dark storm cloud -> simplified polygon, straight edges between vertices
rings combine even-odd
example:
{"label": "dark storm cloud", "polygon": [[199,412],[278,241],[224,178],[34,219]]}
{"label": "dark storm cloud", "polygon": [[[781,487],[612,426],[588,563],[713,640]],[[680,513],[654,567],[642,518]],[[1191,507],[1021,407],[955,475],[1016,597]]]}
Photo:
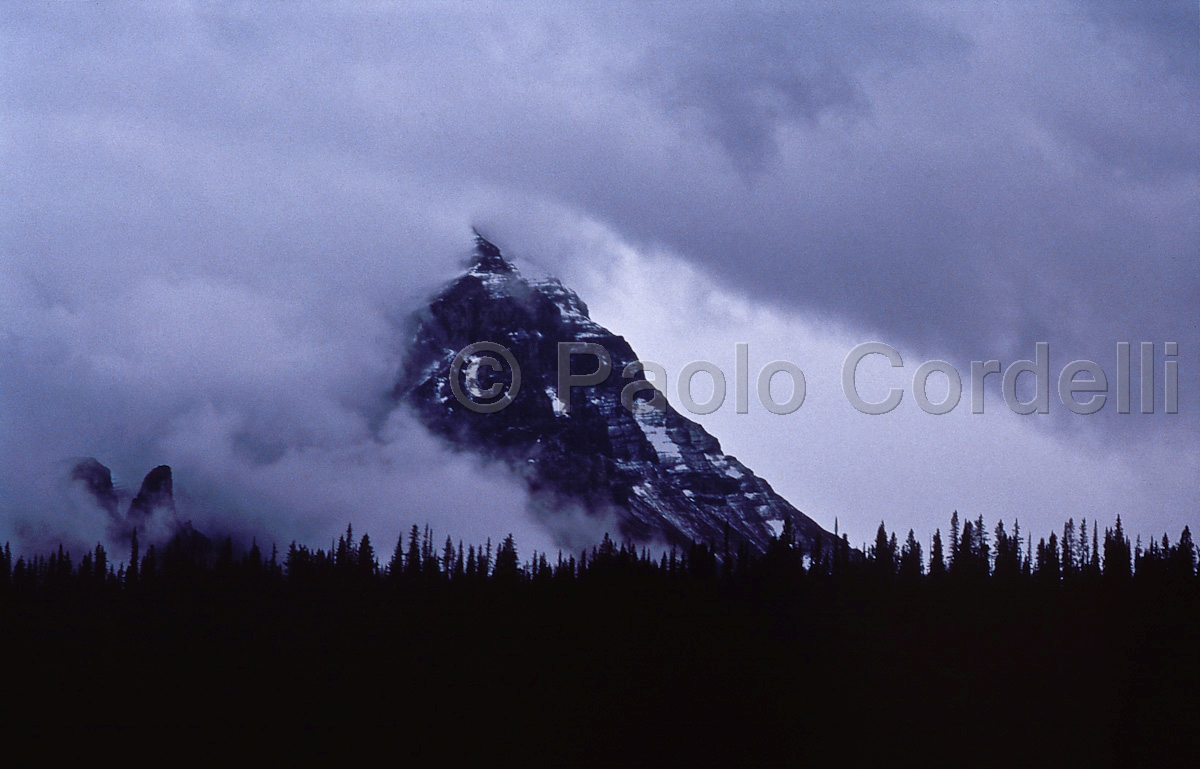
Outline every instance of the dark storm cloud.
{"label": "dark storm cloud", "polygon": [[1200,34],[1198,30],[1200,11],[1194,3],[1177,0],[1150,0],[1146,2],[1128,3],[1117,0],[1082,0],[1080,6],[1088,16],[1117,34],[1125,33],[1142,34],[1149,38],[1148,43],[1156,55],[1166,57],[1178,74],[1195,80],[1200,78],[1197,61],[1200,56]]}
{"label": "dark storm cloud", "polygon": [[[1139,35],[1107,22],[1102,28],[1066,13],[1014,6],[988,20],[963,9],[955,20],[960,35],[912,37],[906,58],[881,52],[882,66],[828,53],[841,82],[851,83],[860,116],[813,125],[811,116],[774,115],[768,130],[783,146],[769,172],[745,184],[688,183],[681,173],[653,207],[616,203],[611,214],[639,236],[704,260],[749,291],[857,321],[908,340],[946,346],[963,355],[982,354],[981,343],[999,355],[1023,353],[1036,336],[1052,333],[1070,345],[1088,346],[1088,336],[1127,339],[1132,334],[1195,336],[1188,311],[1196,297],[1198,131],[1194,71],[1177,73],[1170,54]],[[720,26],[708,30],[708,57],[744,62]],[[718,104],[749,99],[756,86],[754,75],[743,73],[731,96],[716,88]],[[824,24],[820,33],[836,39],[840,31],[868,50],[874,40],[862,28]],[[767,76],[788,57],[767,56],[757,74]],[[789,18],[778,26],[805,31],[803,19]],[[747,144],[756,147],[767,129],[758,124]]]}
{"label": "dark storm cloud", "polygon": [[[632,244],[671,251],[746,297],[956,360],[1029,357],[1035,341],[1051,341],[1063,355],[1111,356],[1116,341],[1181,341],[1181,371],[1200,370],[1195,309],[1200,304],[1196,4],[975,4],[633,5],[597,12],[528,6],[258,4],[117,6],[97,3],[17,4],[3,8],[0,160],[0,426],[9,517],[51,488],[30,478],[57,457],[96,454],[127,480],[172,457],[190,462],[193,482],[228,509],[246,498],[280,516],[302,496],[283,491],[306,468],[331,466],[404,496],[392,467],[413,429],[389,432],[385,394],[400,362],[400,318],[458,266],[472,222],[554,267],[590,257],[573,222],[597,222]],[[323,532],[346,516],[306,508],[291,531]],[[348,486],[320,504],[363,509],[379,501]],[[436,507],[429,483],[406,510]]]}
{"label": "dark storm cloud", "polygon": [[776,157],[775,132],[779,125],[794,122],[814,130],[826,116],[847,127],[868,117],[870,105],[861,83],[861,71],[873,69],[890,70],[931,57],[938,58],[961,48],[965,42],[951,31],[939,28],[908,9],[890,3],[813,5],[801,16],[783,6],[767,6],[752,14],[742,9],[690,6],[671,13],[644,13],[633,27],[646,30],[645,46],[629,84],[650,86],[652,97],[661,98],[682,122],[694,115],[733,160],[748,171],[761,171]]}

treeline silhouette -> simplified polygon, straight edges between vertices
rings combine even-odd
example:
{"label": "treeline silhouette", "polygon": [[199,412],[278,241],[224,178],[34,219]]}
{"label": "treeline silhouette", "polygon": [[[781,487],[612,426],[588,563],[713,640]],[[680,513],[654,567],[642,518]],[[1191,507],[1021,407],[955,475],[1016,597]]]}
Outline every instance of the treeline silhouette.
{"label": "treeline silhouette", "polygon": [[141,550],[136,537],[118,562],[100,544],[77,561],[66,551],[16,558],[7,544],[0,555],[0,653],[8,663],[1,701],[8,717],[36,715],[95,723],[353,721],[421,735],[454,728],[467,740],[500,739],[527,749],[557,751],[590,744],[629,745],[645,739],[741,764],[772,756],[860,763],[876,757],[912,756],[931,764],[1133,766],[1197,755],[1194,728],[1200,709],[1200,584],[1191,534],[1130,543],[1119,518],[1111,528],[1074,520],[1036,542],[1021,530],[953,514],[946,533],[935,531],[927,554],[912,530],[902,542],[881,523],[874,544],[853,549],[845,535],[801,546],[788,524],[762,555],[728,540],[657,551],[610,539],[579,553],[534,553],[522,560],[514,539],[467,545],[414,526],[385,554],[350,528],[326,549],[296,544],[239,550],[229,537],[214,541],[187,526],[164,547]]}
{"label": "treeline silhouette", "polygon": [[1197,576],[1197,550],[1187,525],[1173,545],[1167,533],[1143,546],[1140,537],[1132,545],[1119,518],[1100,538],[1098,525],[1067,520],[1060,538],[1056,531],[1033,544],[1032,535],[1023,541],[1018,521],[1010,534],[1001,520],[989,537],[982,517],[961,522],[956,510],[950,520],[947,546],[939,529],[934,532],[928,557],[911,528],[903,545],[882,521],[872,546],[852,549],[846,536],[800,544],[788,520],[765,554],[753,554],[744,543],[733,549],[727,537],[721,545],[694,542],[690,548],[655,549],[615,543],[607,533],[601,543],[576,555],[537,553],[523,563],[511,534],[494,549],[491,542],[466,547],[449,537],[437,547],[430,529],[414,525],[406,537],[402,532],[386,565],[381,563],[368,533],[355,540],[352,524],[328,550],[291,543],[282,559],[275,544],[267,557],[255,542],[239,556],[229,536],[216,543],[187,525],[159,552],[152,546],[141,554],[135,529],[127,562],[113,563],[100,543],[76,564],[62,547],[47,555],[15,559],[9,542],[0,553],[0,590],[62,589],[72,585],[131,589],[159,582],[215,578],[288,582],[313,588],[357,579],[409,586],[494,583],[507,585],[576,581],[595,571],[706,580],[719,574],[725,582],[790,582],[804,577],[845,582],[976,580],[991,578],[999,582],[1026,579],[1041,585],[1102,578],[1113,584],[1128,580],[1189,582]]}

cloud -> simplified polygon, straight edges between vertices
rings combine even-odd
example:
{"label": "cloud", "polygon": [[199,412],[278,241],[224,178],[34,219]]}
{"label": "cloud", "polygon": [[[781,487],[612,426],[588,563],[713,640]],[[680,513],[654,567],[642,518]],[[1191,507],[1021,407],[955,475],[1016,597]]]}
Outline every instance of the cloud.
{"label": "cloud", "polygon": [[[1189,427],[1162,413],[1141,417],[1143,429],[1159,420],[1155,441],[1130,452],[1103,440],[1104,426],[1091,417],[1076,416],[1073,431],[1042,430],[1038,415],[1020,416],[1009,410],[996,387],[987,391],[983,414],[972,414],[970,368],[958,366],[964,393],[957,409],[938,417],[922,412],[913,399],[912,380],[917,367],[932,356],[926,351],[897,343],[905,368],[892,370],[882,358],[865,359],[858,368],[857,389],[866,400],[881,402],[893,387],[905,391],[899,406],[889,414],[874,417],[854,410],[842,391],[841,368],[849,351],[869,338],[849,326],[814,321],[757,304],[729,292],[674,255],[641,253],[614,237],[595,234],[595,247],[611,259],[573,276],[589,300],[593,318],[610,327],[618,324],[640,357],[662,364],[667,372],[666,396],[681,413],[678,375],[689,361],[706,360],[716,363],[727,379],[726,403],[710,416],[690,416],[720,439],[723,450],[734,455],[825,528],[833,531],[835,519],[854,544],[870,542],[881,519],[902,535],[911,527],[928,544],[935,527],[945,529],[953,509],[972,519],[982,514],[990,529],[1002,518],[1011,532],[1014,519],[1037,538],[1061,527],[1068,517],[1110,526],[1118,513],[1132,531],[1177,533],[1191,516],[1191,501],[1200,491],[1200,455]],[[755,381],[760,369],[774,359],[795,363],[806,376],[804,404],[793,414],[775,415],[758,405]],[[749,414],[734,410],[735,344],[749,344]],[[937,403],[946,397],[945,379],[935,375],[928,384],[929,399]],[[703,403],[712,393],[705,376],[694,378],[693,397]],[[772,382],[775,400],[785,402],[791,393],[781,375]],[[1051,413],[1066,412],[1051,385]]]}
{"label": "cloud", "polygon": [[[1200,305],[1197,12],[1193,3],[1064,2],[1055,3],[811,5],[742,8],[627,5],[601,13],[531,4],[466,9],[434,4],[122,7],[81,3],[20,5],[2,10],[0,66],[12,73],[0,95],[0,399],[0,536],[16,536],[17,520],[58,521],[46,469],[66,456],[97,456],[130,485],[160,461],[174,463],[180,487],[244,518],[269,508],[282,536],[325,536],[382,499],[353,489],[370,483],[404,497],[389,464],[387,391],[400,364],[406,314],[460,266],[476,222],[512,251],[570,279],[611,258],[611,237],[642,254],[667,254],[728,296],[787,318],[964,364],[971,359],[1028,357],[1036,340],[1069,358],[1113,359],[1116,341],[1179,341],[1184,403],[1179,423],[1194,434],[1200,412],[1186,384],[1200,367],[1196,306]],[[1080,435],[1147,456],[1177,445],[1177,425],[1103,415],[1086,426],[1056,417],[1036,424],[1058,442]],[[306,471],[333,489],[318,514],[288,489]],[[969,472],[949,479],[904,460],[922,485],[959,487]],[[718,338],[699,317],[689,333],[699,347]],[[456,480],[496,484],[465,464]],[[619,316],[610,322],[618,333],[639,323]]]}
{"label": "cloud", "polygon": [[65,457],[95,456],[114,469],[119,484],[135,489],[145,471],[162,462],[174,466],[181,519],[192,519],[201,530],[251,538],[323,542],[352,523],[382,543],[414,523],[473,541],[519,532],[523,546],[546,550],[555,543],[537,527],[521,484],[464,456],[451,455],[394,407],[389,395],[401,363],[404,304],[376,303],[354,291],[310,284],[313,275],[263,287],[226,277],[178,276],[163,268],[97,297],[64,279],[63,290],[49,289],[15,270],[6,274],[3,386],[0,395],[4,459],[0,480],[5,490],[0,535],[28,547],[47,547],[63,541],[76,552],[100,542],[119,548],[104,527],[105,515],[66,481]]}

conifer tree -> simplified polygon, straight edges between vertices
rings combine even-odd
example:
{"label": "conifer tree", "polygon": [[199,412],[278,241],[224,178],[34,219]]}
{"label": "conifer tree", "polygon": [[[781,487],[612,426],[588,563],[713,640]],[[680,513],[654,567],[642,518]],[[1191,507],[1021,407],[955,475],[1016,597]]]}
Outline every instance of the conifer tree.
{"label": "conifer tree", "polygon": [[997,524],[994,534],[995,548],[995,556],[994,575],[999,579],[1010,579],[1020,574],[1020,556],[1016,539],[1007,535],[1002,519]]}
{"label": "conifer tree", "polygon": [[10,543],[6,541],[4,548],[0,553],[0,589],[8,586],[11,581],[12,559],[12,555]]}
{"label": "conifer tree", "polygon": [[348,568],[352,565],[353,557],[353,541],[352,526],[349,524],[345,535],[339,536],[334,553],[334,564],[344,569]]}
{"label": "conifer tree", "polygon": [[893,552],[884,523],[881,521],[877,533],[875,542],[868,552],[868,559],[873,563],[875,572],[880,577],[887,579],[894,577],[896,572],[896,565],[893,556]]}
{"label": "conifer tree", "polygon": [[442,559],[442,568],[443,576],[447,579],[452,579],[455,565],[455,557],[456,551],[451,537],[448,534],[443,547]]}
{"label": "conifer tree", "polygon": [[366,576],[373,576],[377,570],[377,565],[375,553],[368,534],[364,533],[357,550],[357,566],[360,573]]}
{"label": "conifer tree", "polygon": [[402,531],[399,535],[390,560],[387,567],[388,575],[393,581],[400,578],[403,572],[404,564],[404,550],[403,546],[404,536]]}
{"label": "conifer tree", "polygon": [[1023,543],[1020,532],[1019,518],[1014,518],[1014,528],[1012,538],[1016,553],[1016,558],[1019,571],[1024,571],[1023,567],[1024,561],[1027,557],[1027,552],[1023,552]]}
{"label": "conifer tree", "polygon": [[520,569],[518,555],[513,537],[510,532],[503,540],[496,553],[495,564],[492,576],[498,583],[509,584],[515,583],[520,578]]}
{"label": "conifer tree", "polygon": [[244,570],[250,574],[257,576],[262,573],[263,567],[261,551],[257,543],[256,538],[252,538],[252,544],[244,562]]}
{"label": "conifer tree", "polygon": [[963,522],[956,556],[953,560],[951,571],[960,577],[972,573],[974,569],[974,543],[975,539],[974,524],[971,520]]}
{"label": "conifer tree", "polygon": [[1114,530],[1106,530],[1104,548],[1104,576],[1109,579],[1119,581],[1132,577],[1131,564],[1131,554],[1129,540],[1125,537],[1121,520],[1118,514]]}
{"label": "conifer tree", "polygon": [[132,585],[138,583],[139,573],[139,546],[137,534],[137,527],[135,526],[132,531],[131,538],[131,550],[129,567],[126,573],[127,583]]}
{"label": "conifer tree", "polygon": [[420,575],[422,566],[421,559],[421,543],[420,539],[421,533],[418,524],[413,524],[409,536],[409,541],[405,565],[405,575],[415,579]]}
{"label": "conifer tree", "polygon": [[952,573],[956,571],[960,547],[959,533],[960,531],[960,520],[956,509],[952,514],[950,525],[950,532],[949,555],[948,570]]}
{"label": "conifer tree", "polygon": [[300,549],[293,540],[288,546],[285,552],[282,564],[280,564],[279,571],[280,575],[290,581],[293,577],[302,572],[304,567],[301,561],[301,556]]}
{"label": "conifer tree", "polygon": [[915,536],[913,529],[909,530],[906,541],[901,550],[899,571],[901,577],[910,581],[916,580],[924,574],[923,557],[921,547]]}
{"label": "conifer tree", "polygon": [[1086,518],[1081,518],[1077,551],[1079,561],[1078,568],[1079,574],[1086,574],[1090,564],[1091,555],[1089,545],[1087,533],[1088,524]]}
{"label": "conifer tree", "polygon": [[849,564],[851,548],[848,541],[848,533],[842,533],[840,540],[836,541],[830,573],[837,575],[845,575]]}
{"label": "conifer tree", "polygon": [[97,543],[93,556],[93,561],[92,570],[95,581],[102,584],[106,581],[108,573],[107,553],[101,543]]}
{"label": "conifer tree", "polygon": [[1173,547],[1169,557],[1169,572],[1175,579],[1192,579],[1195,575],[1196,550],[1189,527],[1185,525],[1180,536],[1179,543]]}
{"label": "conifer tree", "polygon": [[1059,554],[1059,545],[1056,533],[1051,532],[1049,539],[1045,548],[1045,556],[1040,570],[1044,578],[1053,581],[1059,580],[1061,576],[1061,564]]}
{"label": "conifer tree", "polygon": [[434,544],[434,535],[432,530],[428,524],[426,524],[423,535],[421,551],[421,565],[422,573],[431,578],[439,576],[439,566]]}
{"label": "conifer tree", "polygon": [[1061,565],[1063,578],[1073,578],[1077,566],[1075,550],[1076,536],[1073,518],[1069,518],[1064,525],[1063,534],[1061,542]]}
{"label": "conifer tree", "polygon": [[980,576],[986,577],[990,574],[991,552],[983,516],[981,513],[976,520],[974,528],[974,565],[976,573]]}
{"label": "conifer tree", "polygon": [[935,530],[932,541],[931,548],[929,571],[931,578],[939,579],[945,575],[946,569],[944,558],[942,538],[939,529]]}

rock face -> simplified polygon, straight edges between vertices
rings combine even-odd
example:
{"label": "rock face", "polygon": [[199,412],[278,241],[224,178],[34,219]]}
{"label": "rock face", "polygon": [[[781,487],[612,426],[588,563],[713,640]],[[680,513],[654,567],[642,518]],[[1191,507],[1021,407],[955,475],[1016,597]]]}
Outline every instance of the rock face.
{"label": "rock face", "polygon": [[173,494],[172,472],[170,466],[164,465],[156,467],[145,476],[138,493],[130,502],[124,516],[120,511],[121,500],[129,500],[128,492],[114,487],[111,470],[94,458],[85,458],[75,463],[71,472],[71,480],[81,483],[98,506],[109,515],[109,534],[115,539],[128,540],[135,528],[139,530],[144,538],[157,536],[161,538],[169,535],[176,527],[176,509]]}
{"label": "rock face", "polygon": [[72,470],[71,476],[72,480],[81,482],[98,505],[114,519],[118,517],[118,497],[113,483],[110,469],[94,458],[85,458],[76,463]]}
{"label": "rock face", "polygon": [[159,510],[174,513],[175,509],[173,490],[172,472],[169,465],[154,467],[145,477],[137,495],[131,502],[127,516],[135,524],[150,518]]}
{"label": "rock face", "polygon": [[[624,339],[592,321],[583,300],[556,280],[527,280],[506,260],[495,245],[478,236],[475,265],[436,296],[416,320],[415,335],[395,397],[407,401],[429,428],[457,446],[505,462],[517,471],[550,511],[557,506],[581,506],[590,513],[615,515],[620,536],[639,541],[686,545],[694,541],[720,546],[727,535],[734,546],[744,542],[760,553],[789,520],[798,542],[809,548],[814,540],[830,543],[833,538],[734,458],[723,453],[717,439],[662,401],[663,411],[650,407],[651,388],[636,395],[632,411],[622,405],[622,390],[632,382],[646,379],[639,370],[623,377],[627,365],[639,359]],[[492,413],[478,413],[465,407],[454,395],[450,374],[452,361],[463,347],[482,341],[497,343],[510,350],[520,366],[521,385],[510,405]],[[556,401],[560,342],[600,344],[611,357],[611,375],[595,386],[573,389],[568,408]],[[468,361],[459,385],[464,392],[477,395],[511,379],[507,364],[503,375]],[[571,372],[583,376],[597,371],[597,356],[581,353],[571,357]]]}

